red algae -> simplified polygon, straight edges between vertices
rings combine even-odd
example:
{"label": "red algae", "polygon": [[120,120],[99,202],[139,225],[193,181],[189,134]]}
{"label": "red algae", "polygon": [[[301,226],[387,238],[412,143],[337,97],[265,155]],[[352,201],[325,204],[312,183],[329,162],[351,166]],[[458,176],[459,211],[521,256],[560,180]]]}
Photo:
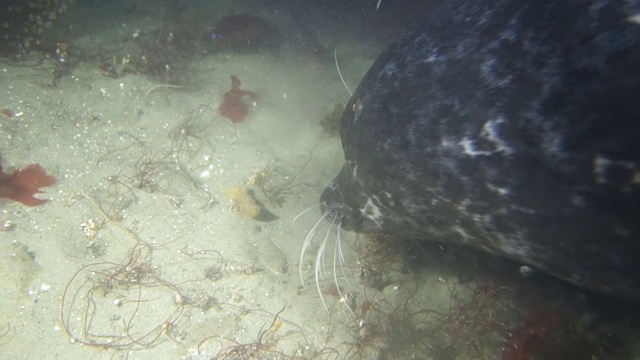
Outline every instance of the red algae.
{"label": "red algae", "polygon": [[10,174],[2,172],[1,157],[0,158],[0,198],[10,199],[21,203],[28,206],[33,206],[42,205],[49,200],[36,198],[34,194],[43,192],[39,188],[51,186],[55,183],[55,178],[47,173],[39,164],[31,164]]}
{"label": "red algae", "polygon": [[542,349],[549,338],[556,329],[560,320],[560,314],[554,310],[532,310],[527,315],[523,323],[513,332],[512,336],[508,339],[503,348],[502,356],[502,360],[530,360],[532,354],[536,353]]}
{"label": "red algae", "polygon": [[237,123],[243,121],[247,116],[249,112],[249,105],[247,102],[247,98],[252,101],[257,100],[257,95],[253,92],[240,89],[241,83],[237,75],[231,75],[231,89],[224,94],[224,98],[222,103],[218,109],[221,115],[231,120],[232,122]]}

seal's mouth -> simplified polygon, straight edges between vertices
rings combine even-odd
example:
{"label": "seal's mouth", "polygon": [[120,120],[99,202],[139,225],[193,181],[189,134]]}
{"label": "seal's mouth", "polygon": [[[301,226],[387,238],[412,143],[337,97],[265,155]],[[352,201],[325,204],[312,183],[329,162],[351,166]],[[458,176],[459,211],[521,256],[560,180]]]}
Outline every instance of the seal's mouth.
{"label": "seal's mouth", "polygon": [[324,217],[333,223],[340,224],[341,228],[348,231],[360,232],[363,227],[363,218],[360,211],[349,205],[349,197],[344,193],[339,185],[334,180],[323,192],[320,198],[320,207]]}

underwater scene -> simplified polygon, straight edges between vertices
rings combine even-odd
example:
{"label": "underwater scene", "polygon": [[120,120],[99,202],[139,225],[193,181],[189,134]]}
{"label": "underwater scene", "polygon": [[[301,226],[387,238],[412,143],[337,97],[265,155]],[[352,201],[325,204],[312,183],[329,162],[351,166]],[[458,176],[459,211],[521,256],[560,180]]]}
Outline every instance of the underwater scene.
{"label": "underwater scene", "polygon": [[[482,0],[287,0],[8,0],[0,8],[0,359],[274,359],[575,360],[640,359],[640,129],[630,121],[639,115],[640,75],[624,71],[640,60],[640,3],[604,0],[598,10],[588,1],[541,0],[539,9],[526,1]],[[532,55],[512,56],[507,52],[528,51],[558,34],[559,41]],[[615,54],[589,62],[590,51],[608,51]],[[546,60],[556,49],[567,62]],[[600,26],[616,31],[599,37]],[[592,36],[572,36],[586,27]]]}

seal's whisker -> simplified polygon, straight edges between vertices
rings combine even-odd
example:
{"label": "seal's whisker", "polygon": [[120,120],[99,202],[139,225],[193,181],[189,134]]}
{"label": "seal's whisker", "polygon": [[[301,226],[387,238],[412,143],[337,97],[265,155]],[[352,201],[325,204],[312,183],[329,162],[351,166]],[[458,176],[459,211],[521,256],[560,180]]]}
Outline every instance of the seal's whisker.
{"label": "seal's whisker", "polygon": [[320,247],[316,256],[314,273],[315,271],[315,277],[316,287],[321,300],[323,305],[326,310],[329,310],[324,300],[324,296],[320,287],[320,281],[321,275],[320,269],[324,267],[324,254],[327,242],[327,240],[329,237],[331,227],[329,227],[327,231]]}
{"label": "seal's whisker", "polygon": [[[333,265],[333,276],[335,287],[337,290],[338,294],[341,299],[344,299],[344,297],[340,289],[340,288],[337,276],[337,264],[339,260],[341,270],[343,270],[343,258],[339,255],[342,253],[340,239],[340,223],[338,223],[337,228],[337,233],[336,240],[334,244]],[[344,271],[342,271],[344,279]]]}
{"label": "seal's whisker", "polygon": [[307,235],[304,241],[300,255],[299,264],[299,273],[300,277],[303,287],[306,287],[303,275],[302,267],[304,255],[307,249],[315,235],[319,226],[327,216],[326,212],[314,225]]}
{"label": "seal's whisker", "polygon": [[316,208],[320,206],[320,204],[316,204],[302,211],[293,218],[292,223],[294,223],[298,220],[297,219],[311,210]]}
{"label": "seal's whisker", "polygon": [[[341,236],[342,232],[341,223],[340,221],[337,225],[337,238],[336,247],[338,251],[339,263],[343,278],[349,287],[352,288],[344,271],[344,265],[346,261],[344,257],[344,253],[342,249],[342,238]],[[334,272],[335,274],[335,270],[334,268]]]}
{"label": "seal's whisker", "polygon": [[334,58],[337,71],[340,78],[342,82],[351,97],[353,95],[351,90],[344,79],[338,64],[337,55],[337,49],[334,48]]}
{"label": "seal's whisker", "polygon": [[[300,255],[299,266],[299,274],[302,284],[306,289],[302,266],[304,255],[316,236],[320,225],[327,217],[330,217],[326,231],[317,251],[314,264],[314,276],[316,288],[325,309],[329,309],[324,298],[325,294],[321,286],[321,281],[327,276],[327,272],[332,271],[333,280],[337,294],[341,300],[345,298],[339,285],[338,276],[338,267],[340,267],[341,276],[345,279],[346,283],[351,287],[351,285],[347,279],[344,268],[345,258],[342,246],[342,222],[338,213],[327,211],[323,215],[314,225],[305,238]],[[333,259],[331,259],[331,268],[326,266],[325,257],[326,251],[332,238],[334,241]],[[334,231],[336,232],[334,238]]]}
{"label": "seal's whisker", "polygon": [[[324,251],[326,248],[326,242],[327,244],[329,237],[330,239],[330,234],[333,227],[329,226],[326,231],[325,236],[323,239],[320,252],[322,256],[320,258],[321,263],[320,268],[322,270],[321,275],[326,275],[326,271],[327,267],[325,265],[325,256]],[[333,224],[334,220],[331,220],[331,224]]]}

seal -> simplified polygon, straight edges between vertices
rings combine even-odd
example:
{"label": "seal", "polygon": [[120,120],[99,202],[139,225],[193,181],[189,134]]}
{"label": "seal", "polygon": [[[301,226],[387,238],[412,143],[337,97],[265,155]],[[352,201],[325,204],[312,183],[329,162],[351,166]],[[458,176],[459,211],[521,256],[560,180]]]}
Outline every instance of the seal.
{"label": "seal", "polygon": [[445,0],[416,28],[396,41],[376,60],[349,101],[342,116],[340,132],[346,161],[341,171],[319,198],[325,216],[350,231],[391,235],[395,237],[465,244],[514,260],[586,288],[640,299],[640,64],[640,0],[592,0]]}

